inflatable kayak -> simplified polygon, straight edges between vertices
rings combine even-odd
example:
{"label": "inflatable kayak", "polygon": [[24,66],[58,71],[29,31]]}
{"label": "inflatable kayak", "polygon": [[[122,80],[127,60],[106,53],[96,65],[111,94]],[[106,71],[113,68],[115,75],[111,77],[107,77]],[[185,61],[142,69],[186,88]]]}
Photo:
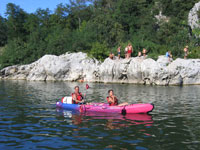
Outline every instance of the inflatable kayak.
{"label": "inflatable kayak", "polygon": [[114,113],[125,114],[142,113],[146,113],[150,112],[154,109],[154,105],[149,103],[141,104],[132,104],[124,106],[109,106],[108,104],[104,103],[93,103],[88,105],[86,104],[78,105],[80,104],[71,104],[59,102],[57,102],[56,106],[59,108],[67,109],[72,110],[76,110],[82,112],[91,112],[108,113]]}
{"label": "inflatable kayak", "polygon": [[80,105],[78,104],[72,104],[72,97],[70,96],[66,97],[68,96],[62,98],[61,102],[57,102],[56,105],[59,109],[60,108],[71,110],[75,110],[79,111],[80,107]]}
{"label": "inflatable kayak", "polygon": [[76,104],[70,104],[59,102],[57,102],[56,105],[58,108],[68,109],[71,110],[75,110],[79,111],[80,110],[80,106],[82,105]]}
{"label": "inflatable kayak", "polygon": [[146,113],[150,112],[154,109],[154,105],[152,104],[147,103],[145,104],[132,104],[124,106],[109,106],[108,104],[102,103],[96,103],[94,104],[86,105],[82,105],[79,107],[79,111],[82,112],[91,112],[108,113],[118,113],[122,114],[126,115],[124,114],[142,113]]}

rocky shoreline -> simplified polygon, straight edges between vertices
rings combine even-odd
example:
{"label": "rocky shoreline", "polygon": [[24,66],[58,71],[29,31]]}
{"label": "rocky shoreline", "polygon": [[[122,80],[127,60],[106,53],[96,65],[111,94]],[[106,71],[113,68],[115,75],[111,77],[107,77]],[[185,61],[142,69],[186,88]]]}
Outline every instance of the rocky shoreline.
{"label": "rocky shoreline", "polygon": [[41,81],[69,81],[92,82],[117,83],[151,84],[149,85],[191,85],[200,84],[200,59],[189,59],[185,60],[179,58],[171,62],[169,62],[167,58],[163,56],[160,56],[157,61],[150,58],[146,59],[139,57],[132,58],[128,59],[117,59],[113,60],[108,58],[103,62],[99,62],[98,60],[90,58],[84,53],[80,52],[78,53],[67,53],[59,56],[51,55],[46,55],[41,58],[35,62],[27,65],[17,65],[4,68],[0,72],[0,79],[3,80],[7,79],[12,80],[18,80]]}

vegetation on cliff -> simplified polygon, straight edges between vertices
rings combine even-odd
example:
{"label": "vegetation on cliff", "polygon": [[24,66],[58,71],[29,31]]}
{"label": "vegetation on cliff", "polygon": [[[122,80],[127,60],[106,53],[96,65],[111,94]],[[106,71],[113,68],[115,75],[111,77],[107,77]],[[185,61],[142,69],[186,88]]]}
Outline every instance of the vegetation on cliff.
{"label": "vegetation on cliff", "polygon": [[[80,51],[88,53],[91,56],[101,60],[105,59],[110,51],[117,53],[117,48],[120,44],[123,50],[128,43],[132,43],[134,50],[133,56],[136,56],[138,51],[140,51],[144,48],[148,49],[148,53],[149,57],[156,58],[158,55],[165,54],[166,51],[171,50],[174,57],[183,57],[183,48],[188,44],[190,53],[189,58],[200,58],[200,39],[194,36],[194,34],[200,31],[199,29],[192,31],[187,22],[188,14],[190,10],[198,0],[185,0],[183,3],[182,0],[112,0],[70,0],[70,4],[59,4],[54,12],[52,12],[48,9],[39,9],[34,13],[28,13],[16,5],[11,3],[7,4],[6,18],[0,17],[0,60],[1,68],[11,65],[20,64],[26,64],[34,61],[46,54],[52,54],[59,55],[68,52],[76,52]],[[157,19],[154,17],[160,13],[167,18],[165,19]]]}

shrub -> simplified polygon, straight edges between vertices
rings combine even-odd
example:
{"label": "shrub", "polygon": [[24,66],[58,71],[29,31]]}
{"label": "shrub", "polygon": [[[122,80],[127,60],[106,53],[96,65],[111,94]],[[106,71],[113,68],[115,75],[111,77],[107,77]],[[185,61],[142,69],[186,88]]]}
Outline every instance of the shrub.
{"label": "shrub", "polygon": [[90,51],[88,51],[88,55],[91,57],[93,57],[101,61],[102,61],[106,58],[107,58],[109,54],[109,50],[107,46],[104,44],[98,43],[100,42],[96,42],[92,44],[92,47]]}

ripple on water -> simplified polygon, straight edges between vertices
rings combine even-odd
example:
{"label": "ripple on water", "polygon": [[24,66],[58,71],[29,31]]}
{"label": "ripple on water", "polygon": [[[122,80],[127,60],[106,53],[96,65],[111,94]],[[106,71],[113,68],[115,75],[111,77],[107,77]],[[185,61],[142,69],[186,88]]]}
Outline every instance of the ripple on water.
{"label": "ripple on water", "polygon": [[[126,84],[100,84],[90,83],[91,88],[87,90],[87,99],[90,103],[92,101],[101,102],[105,100],[108,89],[114,89],[115,93],[119,98],[121,102],[127,101],[131,103],[143,102],[146,103],[150,102],[155,104],[155,108],[151,115],[114,115],[108,114],[104,115],[94,114],[96,115],[86,114],[82,114],[68,111],[58,112],[55,108],[55,104],[60,98],[73,91],[73,88],[77,83],[61,82],[35,82],[13,81],[8,81],[4,82],[0,81],[0,149],[37,149],[41,150],[58,149],[135,149],[139,150],[166,149],[196,149],[200,146],[199,140],[200,136],[200,86],[187,86],[183,87],[173,86],[169,87],[151,86],[146,86]],[[85,91],[85,83],[78,83],[83,94]]]}

